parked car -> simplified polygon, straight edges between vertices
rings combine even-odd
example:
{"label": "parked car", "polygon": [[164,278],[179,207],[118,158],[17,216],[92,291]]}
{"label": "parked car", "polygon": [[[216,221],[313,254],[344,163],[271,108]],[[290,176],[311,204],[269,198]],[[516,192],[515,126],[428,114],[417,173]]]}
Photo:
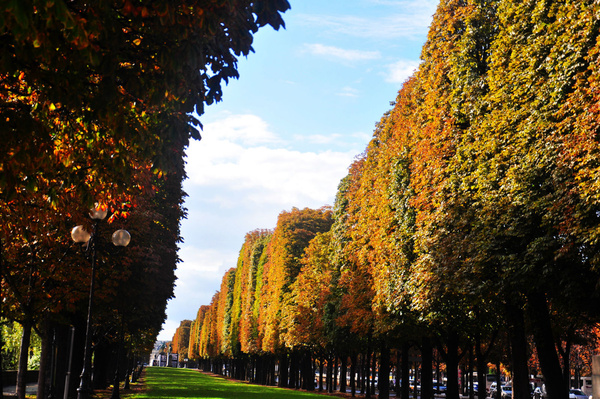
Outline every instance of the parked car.
{"label": "parked car", "polygon": [[[490,391],[488,396],[491,398],[495,398],[496,396],[496,392],[498,392],[498,387],[495,382],[491,382],[493,383],[490,386]],[[501,388],[505,386],[505,384],[503,384],[500,386]],[[502,392],[501,390],[500,392]],[[511,391],[512,393],[512,390]]]}
{"label": "parked car", "polygon": [[572,399],[588,399],[588,396],[584,394],[582,390],[580,389],[570,389],[569,392],[569,398]]}
{"label": "parked car", "polygon": [[489,392],[489,397],[494,399],[497,391],[497,384],[498,383],[494,382],[490,385]]}
{"label": "parked car", "polygon": [[504,385],[502,386],[501,387],[501,398],[504,399],[512,399],[512,386],[510,385]]}

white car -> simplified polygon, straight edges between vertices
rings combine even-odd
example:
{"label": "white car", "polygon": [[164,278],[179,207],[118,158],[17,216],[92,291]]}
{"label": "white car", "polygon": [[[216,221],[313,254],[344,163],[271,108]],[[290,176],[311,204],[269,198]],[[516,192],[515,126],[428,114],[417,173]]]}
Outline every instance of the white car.
{"label": "white car", "polygon": [[582,390],[580,389],[570,389],[569,392],[569,399],[588,399],[588,396],[584,394]]}
{"label": "white car", "polygon": [[512,386],[510,385],[505,385],[501,386],[501,398],[504,399],[511,399],[512,397]]}

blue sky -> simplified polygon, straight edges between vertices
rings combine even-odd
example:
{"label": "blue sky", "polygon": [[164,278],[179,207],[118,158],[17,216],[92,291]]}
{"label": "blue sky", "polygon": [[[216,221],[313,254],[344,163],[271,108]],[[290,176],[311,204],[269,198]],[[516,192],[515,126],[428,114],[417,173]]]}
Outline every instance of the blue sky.
{"label": "blue sky", "polygon": [[292,8],[283,15],[287,29],[262,28],[255,36],[253,54],[239,60],[240,79],[231,81],[224,89],[223,101],[208,107],[201,119],[204,126],[201,141],[192,143],[187,151],[187,179],[184,184],[188,217],[182,224],[182,243],[174,298],[167,305],[167,319],[159,336],[159,340],[170,340],[181,320],[195,318],[199,306],[209,304],[213,295],[219,290],[222,277],[226,270],[236,266],[237,258],[247,232],[260,228],[275,228],[278,214],[292,208],[316,208],[333,203],[339,182],[346,174],[353,159],[365,149],[372,135],[375,125],[390,106],[402,84],[418,66],[420,53],[438,1],[429,0],[289,0]]}

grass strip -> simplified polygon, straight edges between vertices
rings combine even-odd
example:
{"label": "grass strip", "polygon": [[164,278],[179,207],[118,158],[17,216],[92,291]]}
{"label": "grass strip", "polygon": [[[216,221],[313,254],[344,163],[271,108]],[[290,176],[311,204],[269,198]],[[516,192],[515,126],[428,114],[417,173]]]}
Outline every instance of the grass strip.
{"label": "grass strip", "polygon": [[145,399],[170,399],[191,398],[214,399],[286,399],[291,398],[318,399],[324,399],[324,395],[287,389],[242,383],[204,374],[196,370],[159,367],[147,367],[146,376],[147,392],[130,395],[126,398]]}

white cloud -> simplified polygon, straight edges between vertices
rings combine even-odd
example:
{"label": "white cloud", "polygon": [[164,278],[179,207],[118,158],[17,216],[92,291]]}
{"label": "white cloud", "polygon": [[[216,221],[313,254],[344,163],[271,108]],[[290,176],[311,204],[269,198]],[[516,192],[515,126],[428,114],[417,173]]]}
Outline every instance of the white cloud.
{"label": "white cloud", "polygon": [[178,268],[178,286],[184,286],[191,281],[196,281],[198,276],[205,278],[220,279],[221,275],[219,270],[222,268],[223,260],[221,254],[216,251],[208,249],[200,249],[190,246],[184,245],[179,252],[180,258],[184,261]]}
{"label": "white cloud", "polygon": [[[268,132],[268,126],[257,117],[231,115],[222,120],[204,125],[203,141],[191,143],[187,151],[188,157],[186,168],[191,185],[209,187],[226,187],[228,191],[236,192],[246,200],[279,205],[284,209],[290,206],[305,207],[320,202],[322,206],[334,196],[340,179],[345,176],[348,167],[357,153],[356,149],[344,152],[334,151],[310,152],[293,151],[280,146],[271,146],[261,145],[259,139],[253,144],[247,137],[267,137],[271,143],[278,143],[277,138]],[[224,132],[224,127],[233,125],[231,119],[237,123],[237,132],[244,132],[243,136]],[[243,125],[242,120],[248,121],[247,125]]]}
{"label": "white cloud", "polygon": [[371,3],[378,5],[389,6],[399,8],[403,10],[414,10],[415,13],[420,12],[427,12],[435,9],[439,2],[434,0],[367,0]]}
{"label": "white cloud", "polygon": [[430,1],[424,1],[420,2],[406,2],[401,12],[388,15],[384,17],[359,17],[347,15],[323,15],[305,14],[299,16],[301,23],[310,26],[319,28],[326,31],[347,36],[383,40],[412,39],[422,34],[429,26],[431,22],[431,17],[435,11],[436,2]]}
{"label": "white cloud", "polygon": [[[353,148],[353,153],[357,154],[363,151],[365,147],[372,138],[372,132],[367,133],[365,132],[355,132],[353,133],[346,133],[342,134],[338,133],[333,133],[325,135],[323,134],[317,134],[298,136],[294,136],[294,140],[301,142],[309,143],[317,145],[326,145],[332,148]],[[361,143],[359,148],[351,142],[356,142]],[[339,151],[342,153],[347,154],[348,152]]]}
{"label": "white cloud", "polygon": [[337,94],[338,96],[347,97],[356,98],[359,96],[359,92],[357,89],[347,86],[346,86],[342,88],[342,90]]}
{"label": "white cloud", "polygon": [[180,324],[180,320],[175,320],[172,318],[166,320],[163,324],[162,329],[157,338],[157,340],[162,341],[171,341],[176,331]]}
{"label": "white cloud", "polygon": [[377,59],[381,57],[380,51],[366,51],[346,49],[320,44],[305,44],[306,50],[312,54],[326,57],[332,59],[338,59],[344,61],[361,61]]}
{"label": "white cloud", "polygon": [[[225,139],[245,144],[268,143],[273,143],[278,141],[276,135],[270,131],[266,122],[257,116],[248,114],[242,115],[228,115],[221,119],[210,124],[210,130],[217,132],[220,139]],[[203,130],[207,132],[207,127]]]}
{"label": "white cloud", "polygon": [[419,63],[418,61],[413,61],[401,60],[394,63],[387,65],[387,69],[386,80],[391,83],[403,83],[418,69]]}
{"label": "white cloud", "polygon": [[[178,266],[176,271],[177,277],[175,289],[175,298],[169,301],[167,308],[169,318],[163,326],[163,330],[159,334],[158,340],[171,340],[175,331],[181,321],[185,319],[195,319],[196,313],[199,307],[204,304],[208,305],[215,293],[214,287],[218,287],[226,270],[235,265],[236,259],[229,253],[211,249],[201,249],[195,246],[185,245],[179,250],[179,255],[182,261]],[[240,246],[244,238],[240,237]]]}
{"label": "white cloud", "polygon": [[[191,142],[187,152],[186,172],[190,178],[184,183],[184,189],[191,196],[185,201],[189,211],[188,218],[182,222],[182,234],[186,240],[179,252],[182,262],[178,265],[175,298],[169,301],[167,308],[168,319],[159,335],[160,340],[170,340],[182,319],[194,319],[199,306],[209,304],[227,270],[236,266],[238,253],[246,233],[258,228],[275,228],[278,213],[293,207],[303,208],[307,207],[316,208],[326,205],[332,205],[340,179],[344,177],[350,164],[359,150],[347,151],[298,151],[285,148],[286,144],[270,131],[269,127],[260,117],[253,115],[227,115],[217,121],[205,124],[201,142]],[[330,136],[308,135],[302,139],[307,142],[331,143],[342,138],[338,133]],[[364,139],[362,134],[358,133],[349,137]]]}
{"label": "white cloud", "polygon": [[300,140],[307,141],[311,143],[322,145],[323,144],[331,144],[343,137],[339,134],[332,134],[330,135],[316,134],[313,135],[309,135],[300,137],[295,137],[296,140]]}

